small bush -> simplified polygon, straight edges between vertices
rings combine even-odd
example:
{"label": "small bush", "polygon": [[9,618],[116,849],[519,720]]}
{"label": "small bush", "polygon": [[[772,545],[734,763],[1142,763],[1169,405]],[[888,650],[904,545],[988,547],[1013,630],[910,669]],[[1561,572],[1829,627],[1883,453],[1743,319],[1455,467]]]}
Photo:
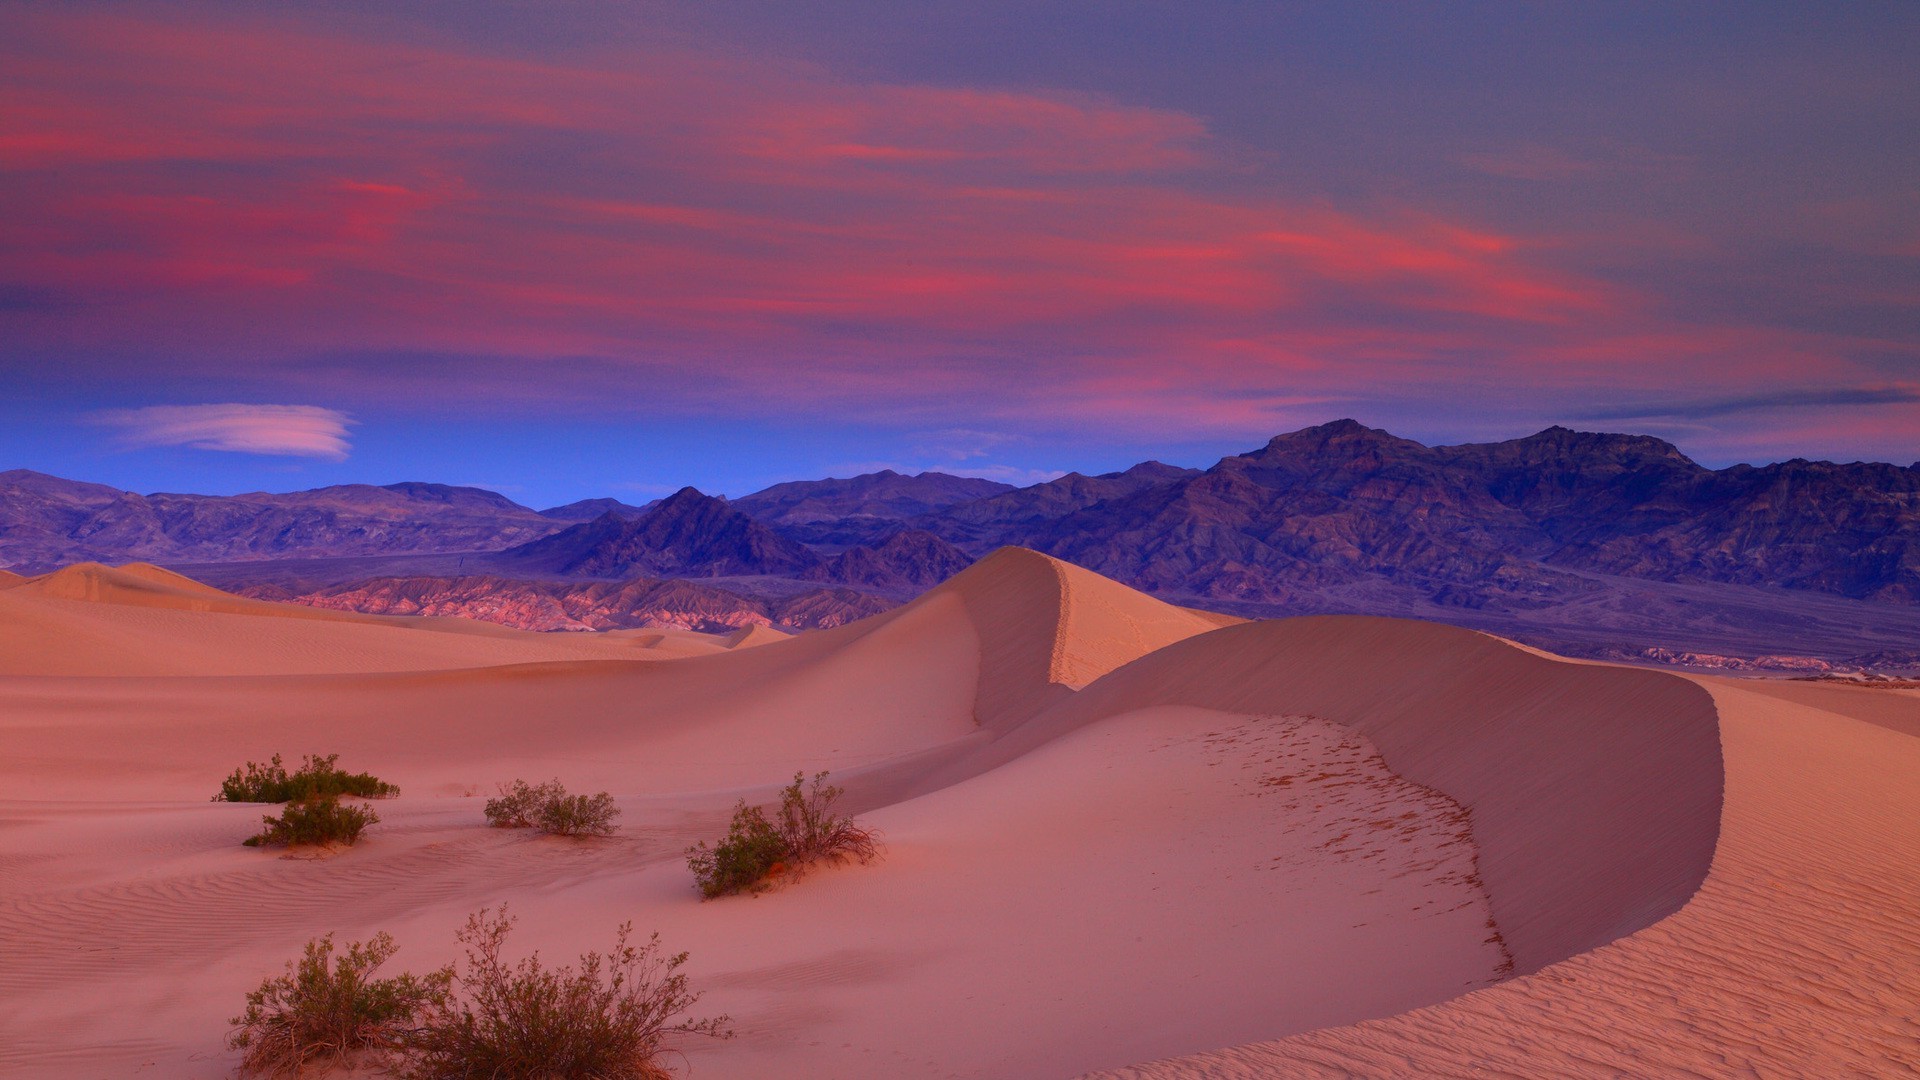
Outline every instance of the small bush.
{"label": "small bush", "polygon": [[336,797],[289,802],[279,816],[264,815],[262,832],[244,841],[245,846],[277,846],[316,845],[338,842],[353,845],[367,826],[379,822],[377,814],[367,807],[341,804]]}
{"label": "small bush", "polygon": [[710,849],[704,841],[686,850],[687,859],[703,897],[710,899],[720,896],[745,892],[757,893],[769,887],[768,879],[787,854],[786,845],[760,808],[749,806],[743,800],[736,806],[728,834]]}
{"label": "small bush", "polygon": [[486,801],[483,813],[491,826],[503,828],[535,828],[540,808],[548,800],[564,795],[564,786],[556,779],[536,786],[530,785],[525,780],[515,780],[511,785],[503,784],[498,786],[499,796]]}
{"label": "small bush", "polygon": [[367,773],[347,773],[337,768],[337,754],[320,757],[307,754],[300,769],[290,774],[285,770],[280,754],[276,754],[264,765],[249,761],[227,777],[212,801],[279,803],[350,795],[367,798],[384,798],[399,794],[399,788]]}
{"label": "small bush", "polygon": [[773,875],[783,869],[797,876],[812,862],[851,859],[864,864],[878,856],[878,835],[847,817],[833,814],[832,805],[844,790],[825,783],[827,772],[820,772],[807,784],[802,772],[781,792],[781,803],[771,820],[761,808],[748,806],[743,800],[736,806],[727,836],[710,848],[703,842],[687,849],[686,856],[702,895],[708,899],[741,892],[758,893],[770,887]]}
{"label": "small bush", "polygon": [[514,921],[503,907],[496,917],[484,909],[470,918],[458,938],[466,947],[464,970],[446,969],[452,990],[428,1003],[420,1029],[409,1039],[400,1075],[410,1080],[473,1080],[526,1077],[553,1080],[654,1080],[671,1075],[660,1062],[676,1034],[731,1038],[725,1015],[703,1020],[680,1019],[702,996],[689,990],[686,976],[678,972],[688,954],[662,955],[657,933],[637,949],[630,943],[631,923],[620,926],[611,952],[584,954],[577,965],[546,969],[535,954],[509,967],[500,954]]}
{"label": "small bush", "polygon": [[390,936],[382,932],[369,941],[352,943],[335,959],[332,935],[308,941],[302,959],[288,962],[284,975],[269,978],[247,995],[245,1012],[229,1022],[235,1029],[227,1041],[230,1048],[244,1051],[240,1070],[246,1074],[277,1076],[297,1075],[309,1066],[338,1063],[359,1050],[382,1053],[400,1048],[427,1004],[445,995],[449,978],[442,971],[420,980],[408,974],[382,980],[371,975],[398,950]]}
{"label": "small bush", "polygon": [[609,836],[619,827],[611,820],[621,813],[609,793],[602,792],[595,795],[565,795],[549,800],[540,807],[537,824],[542,831],[553,835],[574,836]]}
{"label": "small bush", "polygon": [[871,861],[878,853],[877,837],[872,831],[855,824],[850,816],[835,816],[831,806],[844,792],[842,788],[824,784],[828,773],[820,772],[814,776],[809,787],[802,791],[803,774],[796,772],[794,782],[782,791],[782,801],[775,826],[792,859],[801,864],[822,860],[835,861],[851,858],[863,864]]}
{"label": "small bush", "polygon": [[536,828],[549,834],[571,836],[609,836],[619,827],[612,822],[621,813],[609,793],[603,792],[590,796],[568,794],[558,779],[535,786],[520,780],[499,787],[499,797],[488,801],[483,811],[493,827]]}

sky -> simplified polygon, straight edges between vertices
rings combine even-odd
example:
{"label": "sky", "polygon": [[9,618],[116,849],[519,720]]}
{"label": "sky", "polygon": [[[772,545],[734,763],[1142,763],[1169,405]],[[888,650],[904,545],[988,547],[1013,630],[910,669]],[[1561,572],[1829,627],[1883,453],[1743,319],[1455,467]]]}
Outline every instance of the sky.
{"label": "sky", "polygon": [[637,501],[687,484],[735,496],[787,479],[928,468],[1024,483],[1155,459],[1200,467],[1282,432],[1347,416],[1431,444],[1514,438],[1553,425],[1660,435],[1708,465],[1804,458],[1920,460],[1920,4],[1771,4],[804,3],[0,3],[0,469],[22,467],[144,491],[235,492],[419,479],[490,487],[537,507],[603,494]]}

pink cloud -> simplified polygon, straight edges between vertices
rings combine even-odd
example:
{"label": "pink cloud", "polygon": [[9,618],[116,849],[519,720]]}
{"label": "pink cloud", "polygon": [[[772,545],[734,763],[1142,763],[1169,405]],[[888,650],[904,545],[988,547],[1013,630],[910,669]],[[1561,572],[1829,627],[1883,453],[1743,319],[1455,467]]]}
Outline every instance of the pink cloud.
{"label": "pink cloud", "polygon": [[[1845,344],[1811,333],[1671,320],[1654,298],[1576,270],[1568,253],[1630,243],[1640,252],[1685,252],[1692,240],[1655,227],[1636,237],[1515,233],[1409,201],[1335,203],[1266,185],[1200,116],[1082,93],[866,83],[767,58],[673,51],[537,59],[351,36],[288,17],[217,22],[50,11],[9,13],[0,61],[0,192],[9,205],[0,275],[78,299],[86,318],[21,317],[9,330],[19,343],[108,349],[164,339],[176,364],[331,390],[303,357],[384,350],[528,357],[520,399],[563,393],[570,357],[588,356],[637,371],[636,385],[665,372],[770,409],[853,402],[887,413],[975,401],[980,408],[1257,430],[1280,408],[1329,408],[1356,385],[1605,387],[1723,382],[1828,364]],[[1583,173],[1584,163],[1556,150],[1525,148],[1474,166],[1543,178]],[[503,394],[457,371],[433,375],[431,400]],[[1267,399],[1219,392],[1272,385],[1287,392]],[[357,371],[342,379],[402,379],[405,373]]]}
{"label": "pink cloud", "polygon": [[126,448],[176,447],[263,455],[311,457],[340,461],[349,457],[348,427],[354,422],[344,413],[315,406],[239,404],[209,404],[201,405],[165,405],[96,412],[88,418],[93,423],[118,430],[117,443]]}

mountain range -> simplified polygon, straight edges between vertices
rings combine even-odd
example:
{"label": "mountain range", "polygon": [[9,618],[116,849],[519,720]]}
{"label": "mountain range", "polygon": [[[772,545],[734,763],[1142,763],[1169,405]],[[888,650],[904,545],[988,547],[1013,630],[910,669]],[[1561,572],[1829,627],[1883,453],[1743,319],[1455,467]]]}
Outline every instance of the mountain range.
{"label": "mountain range", "polygon": [[343,485],[283,494],[254,493],[220,496],[163,493],[142,495],[96,484],[66,480],[27,470],[0,471],[0,565],[46,569],[82,561],[207,561],[498,549],[551,533],[565,526],[490,490],[437,484]]}
{"label": "mountain range", "polygon": [[[548,628],[699,620],[716,626],[766,620],[793,628],[830,624],[912,597],[999,546],[1021,545],[1079,564],[1170,600],[1250,615],[1342,611],[1423,615],[1552,639],[1549,628],[1599,641],[1579,620],[1597,618],[1626,641],[1697,650],[1716,641],[1648,638],[1663,624],[1698,630],[1707,610],[1743,643],[1847,652],[1847,624],[1860,622],[1859,652],[1898,646],[1920,604],[1920,466],[1804,461],[1709,470],[1658,438],[1559,429],[1503,442],[1432,447],[1345,419],[1289,433],[1202,470],[1151,462],[1094,477],[1073,473],[1025,488],[933,472],[788,482],[728,502],[688,488],[643,507],[601,498],[536,512],[490,491],[433,484],[349,485],[280,495],[141,495],[20,470],[0,474],[0,563],[26,573],[78,560],[163,562],[219,584],[316,603],[384,611],[423,600],[452,613],[479,611],[488,592],[524,602],[492,605],[497,620]],[[689,613],[678,621],[660,602],[662,581],[705,580],[704,590],[679,594]],[[558,606],[536,618],[539,596]]]}
{"label": "mountain range", "polygon": [[1792,461],[1761,467],[1704,468],[1658,438],[1549,429],[1529,437],[1498,443],[1429,447],[1345,420],[1276,437],[1259,450],[1224,459],[1205,472],[1166,479],[1062,514],[1012,523],[995,539],[1038,549],[1158,593],[1282,604],[1325,586],[1392,585],[1462,606],[1544,604],[1591,589],[1590,573],[1665,582],[1713,582],[1801,589],[1889,603],[1920,603],[1920,466]]}

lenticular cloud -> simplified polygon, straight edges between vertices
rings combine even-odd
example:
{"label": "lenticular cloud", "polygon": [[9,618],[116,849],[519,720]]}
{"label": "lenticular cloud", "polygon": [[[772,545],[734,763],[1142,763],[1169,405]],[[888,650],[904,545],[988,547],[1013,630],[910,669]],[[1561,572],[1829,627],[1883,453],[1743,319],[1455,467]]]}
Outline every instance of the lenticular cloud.
{"label": "lenticular cloud", "polygon": [[121,445],[132,448],[181,446],[191,448],[256,454],[323,458],[337,461],[347,459],[350,449],[346,428],[353,422],[347,414],[319,406],[244,404],[164,405],[93,413],[91,421],[119,429]]}

